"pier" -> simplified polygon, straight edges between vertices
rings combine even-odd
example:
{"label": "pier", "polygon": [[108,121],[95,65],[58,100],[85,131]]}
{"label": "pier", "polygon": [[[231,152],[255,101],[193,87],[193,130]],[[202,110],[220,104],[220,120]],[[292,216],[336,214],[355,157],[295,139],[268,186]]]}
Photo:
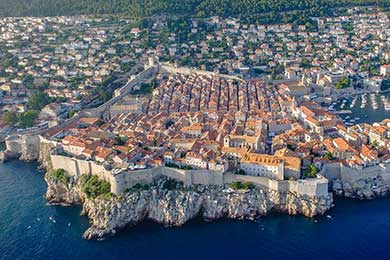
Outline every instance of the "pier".
{"label": "pier", "polygon": [[350,110],[342,110],[338,111],[334,111],[333,113],[337,115],[340,114],[352,114],[352,111]]}

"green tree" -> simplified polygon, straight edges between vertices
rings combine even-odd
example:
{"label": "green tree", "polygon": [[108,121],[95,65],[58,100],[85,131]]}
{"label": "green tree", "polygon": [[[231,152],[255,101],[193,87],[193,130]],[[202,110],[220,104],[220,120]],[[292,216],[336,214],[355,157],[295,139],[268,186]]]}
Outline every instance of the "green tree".
{"label": "green tree", "polygon": [[118,135],[116,136],[115,137],[115,144],[118,145],[124,145],[126,143],[126,139],[125,138]]}
{"label": "green tree", "polygon": [[335,84],[335,87],[338,89],[342,89],[350,86],[350,78],[348,77],[343,77],[340,81]]}
{"label": "green tree", "polygon": [[53,180],[65,183],[68,183],[70,179],[70,177],[66,172],[64,169],[56,169],[49,174],[49,178],[52,178]]}
{"label": "green tree", "polygon": [[50,99],[49,96],[45,93],[41,91],[35,91],[29,99],[28,106],[29,104],[30,109],[37,110],[39,111],[40,110],[48,104],[50,103]]}
{"label": "green tree", "polygon": [[34,125],[34,121],[37,119],[38,115],[38,111],[34,110],[29,110],[25,112],[24,112],[19,115],[17,124],[16,124],[18,128],[28,128],[33,126]]}
{"label": "green tree", "polygon": [[108,196],[109,193],[110,195],[110,183],[104,180],[100,180],[97,175],[93,175],[89,177],[85,177],[81,178],[84,179],[79,181],[82,185],[82,190],[86,195],[89,198],[95,198],[102,195]]}
{"label": "green tree", "polygon": [[324,154],[324,158],[331,160],[333,157],[332,153],[331,152],[327,152]]}
{"label": "green tree", "polygon": [[316,177],[318,173],[318,169],[316,168],[314,164],[310,164],[308,168],[306,169],[305,173],[305,177],[310,178],[314,178]]}
{"label": "green tree", "polygon": [[10,112],[8,111],[3,114],[2,118],[7,124],[12,125],[12,126],[16,124],[18,120],[18,117],[16,113],[14,112]]}

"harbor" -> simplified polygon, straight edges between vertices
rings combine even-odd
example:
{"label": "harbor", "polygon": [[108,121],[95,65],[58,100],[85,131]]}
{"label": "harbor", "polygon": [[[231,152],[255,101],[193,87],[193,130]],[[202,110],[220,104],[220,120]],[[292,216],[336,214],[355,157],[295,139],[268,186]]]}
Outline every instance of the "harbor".
{"label": "harbor", "polygon": [[339,116],[343,121],[346,126],[351,126],[355,124],[362,123],[370,123],[378,122],[390,117],[390,93],[365,93],[361,94],[342,98],[332,103],[326,107],[328,111],[330,111]]}

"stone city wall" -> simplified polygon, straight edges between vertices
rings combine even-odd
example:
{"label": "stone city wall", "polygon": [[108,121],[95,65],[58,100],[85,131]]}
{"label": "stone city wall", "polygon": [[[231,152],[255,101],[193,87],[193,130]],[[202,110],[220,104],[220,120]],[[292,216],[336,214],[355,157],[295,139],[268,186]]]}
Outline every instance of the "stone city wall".
{"label": "stone city wall", "polygon": [[250,182],[260,187],[275,190],[281,192],[291,192],[302,195],[317,196],[326,196],[328,193],[328,180],[321,176],[317,178],[313,179],[309,179],[293,181],[291,180],[282,181],[274,180],[264,177],[248,176],[244,175],[228,174],[224,174],[224,183],[227,184],[238,181],[243,182]]}
{"label": "stone city wall", "polygon": [[374,178],[380,176],[383,178],[386,183],[390,184],[390,164],[382,164],[371,166],[361,169],[351,168],[344,165],[340,163],[329,163],[324,165],[323,169],[321,170],[320,174],[327,178],[330,182],[338,179],[344,182],[355,182],[362,179]]}
{"label": "stone city wall", "polygon": [[390,165],[388,164],[380,164],[378,165],[372,166],[361,169],[356,169],[347,167],[343,165],[340,165],[341,179],[342,181],[353,182],[363,178],[374,178],[380,176],[382,177],[385,182],[385,183],[390,184]]}
{"label": "stone city wall", "polygon": [[131,187],[138,183],[146,184],[153,183],[158,177],[165,176],[182,182],[186,185],[189,186],[197,184],[210,185],[223,185],[223,176],[222,172],[203,170],[187,170],[189,171],[166,167],[157,167],[149,169],[132,171],[123,171],[116,173],[110,170],[105,169],[103,166],[94,161],[87,161],[61,155],[51,154],[51,163],[53,170],[58,169],[64,169],[71,176],[78,177],[83,174],[92,174],[97,176],[110,182],[112,192],[116,194],[120,194],[126,189]]}
{"label": "stone city wall", "polygon": [[185,67],[175,67],[171,65],[165,64],[161,64],[159,67],[159,73],[164,74],[162,73],[173,74],[194,75],[200,75],[213,77],[217,76],[228,79],[242,81],[242,79],[238,77],[224,74],[221,74],[213,72],[196,69]]}
{"label": "stone city wall", "polygon": [[238,175],[206,170],[184,170],[166,167],[157,167],[149,169],[132,171],[123,171],[116,173],[106,169],[101,165],[93,161],[87,161],[60,155],[51,155],[51,161],[53,169],[64,169],[72,176],[78,177],[82,174],[91,174],[96,175],[111,183],[111,191],[116,194],[120,194],[126,189],[132,187],[138,183],[145,184],[153,183],[158,177],[165,176],[183,182],[186,186],[197,185],[218,185],[229,184],[238,181],[244,182],[249,181],[260,187],[275,190],[282,192],[293,192],[299,194],[304,194],[312,196],[320,196],[328,194],[328,184],[326,179],[321,177],[316,179],[292,181],[281,181],[271,180],[265,177],[261,177]]}

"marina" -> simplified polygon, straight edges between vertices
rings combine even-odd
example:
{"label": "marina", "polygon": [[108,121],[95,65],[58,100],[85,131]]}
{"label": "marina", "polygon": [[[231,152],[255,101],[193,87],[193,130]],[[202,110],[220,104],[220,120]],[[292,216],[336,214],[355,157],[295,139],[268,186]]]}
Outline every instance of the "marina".
{"label": "marina", "polygon": [[372,93],[370,94],[363,94],[345,98],[340,99],[327,107],[327,110],[332,112],[340,117],[343,121],[346,126],[351,126],[355,124],[362,123],[372,123],[380,121],[390,117],[390,94],[386,93],[376,94]]}

